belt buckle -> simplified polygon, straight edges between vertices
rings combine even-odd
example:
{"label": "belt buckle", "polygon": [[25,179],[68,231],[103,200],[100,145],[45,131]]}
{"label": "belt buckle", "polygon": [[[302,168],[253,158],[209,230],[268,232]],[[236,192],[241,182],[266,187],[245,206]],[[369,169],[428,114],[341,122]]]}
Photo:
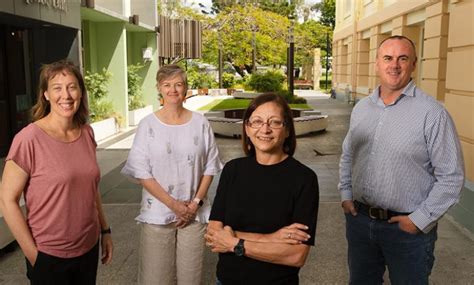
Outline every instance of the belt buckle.
{"label": "belt buckle", "polygon": [[[387,210],[378,208],[370,207],[368,213],[370,218],[377,220],[387,220],[388,218],[388,214]],[[375,211],[375,215],[374,213]]]}

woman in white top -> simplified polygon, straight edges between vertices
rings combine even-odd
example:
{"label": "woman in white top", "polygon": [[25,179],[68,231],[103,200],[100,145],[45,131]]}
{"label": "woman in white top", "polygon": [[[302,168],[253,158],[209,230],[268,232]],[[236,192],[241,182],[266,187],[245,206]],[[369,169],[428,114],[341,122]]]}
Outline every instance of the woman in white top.
{"label": "woman in white top", "polygon": [[204,234],[210,211],[210,206],[206,196],[213,177],[222,167],[212,130],[206,118],[198,113],[188,110],[183,107],[187,90],[187,81],[186,74],[178,65],[165,65],[157,73],[157,86],[164,102],[161,109],[143,119],[138,126],[135,139],[126,164],[122,170],[122,174],[134,178],[143,186],[141,211],[136,219],[141,225],[141,233],[139,249],[139,261],[138,284],[201,284],[202,263],[204,248]]}

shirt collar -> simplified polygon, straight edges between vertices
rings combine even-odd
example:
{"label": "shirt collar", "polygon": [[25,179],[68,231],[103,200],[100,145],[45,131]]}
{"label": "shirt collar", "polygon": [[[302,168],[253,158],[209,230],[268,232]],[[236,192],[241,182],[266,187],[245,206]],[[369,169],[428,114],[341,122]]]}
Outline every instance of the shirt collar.
{"label": "shirt collar", "polygon": [[[401,93],[401,95],[413,97],[415,96],[415,90],[416,86],[413,79],[411,79],[407,85],[404,88]],[[369,97],[370,97],[371,101],[376,104],[380,97],[380,86],[379,84],[376,88]],[[399,100],[398,98],[397,101]]]}

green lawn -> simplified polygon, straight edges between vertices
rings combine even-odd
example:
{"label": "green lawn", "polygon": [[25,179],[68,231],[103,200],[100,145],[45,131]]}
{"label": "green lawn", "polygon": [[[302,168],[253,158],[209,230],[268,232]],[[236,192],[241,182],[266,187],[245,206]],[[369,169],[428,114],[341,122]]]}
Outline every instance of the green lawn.
{"label": "green lawn", "polygon": [[[218,111],[232,109],[246,109],[248,106],[251,100],[249,99],[216,99],[210,103],[200,108],[199,109],[199,110],[204,111]],[[290,104],[290,108],[309,110],[313,109],[308,105],[306,104]]]}
{"label": "green lawn", "polygon": [[249,99],[217,99],[200,108],[198,110],[217,111],[231,109],[246,109],[248,106],[251,100]]}

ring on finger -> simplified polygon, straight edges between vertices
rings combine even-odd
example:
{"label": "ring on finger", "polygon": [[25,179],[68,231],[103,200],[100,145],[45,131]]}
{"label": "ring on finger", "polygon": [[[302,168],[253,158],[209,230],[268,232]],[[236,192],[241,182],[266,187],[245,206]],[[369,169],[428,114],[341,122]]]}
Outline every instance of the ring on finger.
{"label": "ring on finger", "polygon": [[287,238],[290,239],[291,239],[292,234],[290,233],[288,233]]}

